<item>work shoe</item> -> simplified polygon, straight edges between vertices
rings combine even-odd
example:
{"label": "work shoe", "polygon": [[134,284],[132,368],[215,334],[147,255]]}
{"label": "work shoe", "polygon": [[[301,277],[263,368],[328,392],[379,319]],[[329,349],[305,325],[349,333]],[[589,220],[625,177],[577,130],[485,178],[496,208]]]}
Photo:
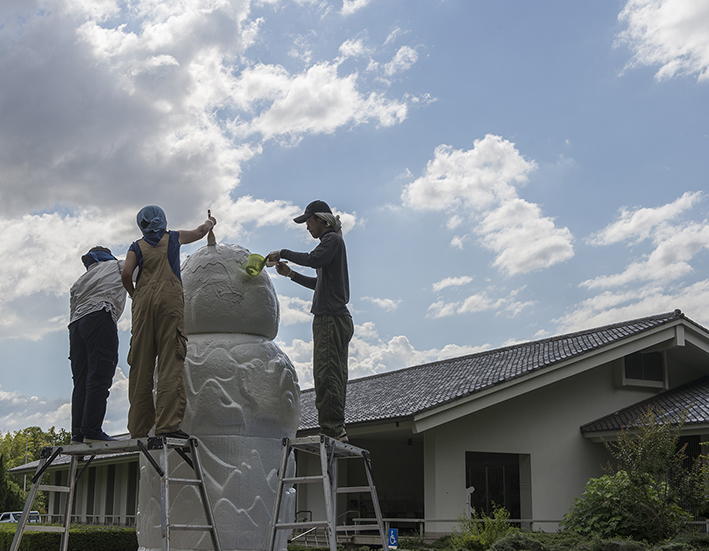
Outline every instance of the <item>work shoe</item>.
{"label": "work shoe", "polygon": [[72,435],[70,443],[71,445],[82,444],[84,443],[84,436],[82,435]]}
{"label": "work shoe", "polygon": [[156,437],[160,438],[164,437],[168,438],[183,439],[188,439],[191,437],[186,433],[179,429],[175,430],[175,431],[156,434]]}
{"label": "work shoe", "polygon": [[111,441],[116,441],[117,439],[108,435],[105,432],[101,431],[90,436],[84,436],[83,441],[85,443],[99,443]]}

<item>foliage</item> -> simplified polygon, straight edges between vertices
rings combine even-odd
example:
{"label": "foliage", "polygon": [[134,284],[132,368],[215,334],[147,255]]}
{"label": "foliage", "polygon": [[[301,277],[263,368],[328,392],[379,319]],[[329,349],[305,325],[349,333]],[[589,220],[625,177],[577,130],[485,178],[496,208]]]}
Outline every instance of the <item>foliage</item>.
{"label": "foliage", "polygon": [[485,551],[497,541],[507,535],[516,530],[509,523],[510,513],[503,507],[497,507],[493,511],[491,516],[473,511],[472,517],[460,519],[461,531],[452,534],[450,539],[451,547],[456,550]]}
{"label": "foliage", "polygon": [[8,477],[4,463],[4,457],[0,454],[0,511],[17,510],[21,509],[23,504],[23,494],[18,484]]}
{"label": "foliage", "polygon": [[655,543],[676,536],[685,523],[698,513],[705,501],[702,463],[698,461],[690,468],[685,467],[686,457],[684,447],[677,448],[681,427],[661,423],[653,412],[649,410],[644,414],[638,430],[633,432],[623,431],[616,442],[607,445],[615,464],[611,474],[588,480],[584,492],[564,519],[564,527],[584,535],[605,538],[631,538]]}
{"label": "foliage", "polygon": [[545,551],[545,547],[538,541],[527,534],[519,532],[513,532],[500,539],[490,547],[490,551]]}
{"label": "foliage", "polygon": [[[72,527],[69,538],[69,551],[136,551],[138,547],[135,529],[131,528],[113,528],[90,526]],[[20,551],[56,551],[59,547],[61,534],[57,533],[33,532],[26,532],[23,536]],[[10,547],[17,525],[4,525],[0,530],[0,551],[7,551]]]}
{"label": "foliage", "polygon": [[48,431],[44,431],[39,427],[34,426],[20,430],[6,433],[0,437],[0,454],[5,458],[6,464],[8,469],[39,459],[39,455],[42,448],[49,446],[64,445],[69,443],[71,434],[63,429],[56,430],[53,426]]}

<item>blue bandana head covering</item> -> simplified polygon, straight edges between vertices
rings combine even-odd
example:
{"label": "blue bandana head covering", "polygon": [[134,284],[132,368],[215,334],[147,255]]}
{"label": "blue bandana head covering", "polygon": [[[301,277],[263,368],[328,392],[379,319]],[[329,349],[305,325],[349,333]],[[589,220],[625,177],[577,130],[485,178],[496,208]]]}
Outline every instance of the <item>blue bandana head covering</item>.
{"label": "blue bandana head covering", "polygon": [[163,209],[155,205],[150,205],[141,209],[137,215],[136,221],[138,226],[142,232],[146,242],[153,246],[157,245],[167,229],[167,220]]}
{"label": "blue bandana head covering", "polygon": [[88,269],[88,267],[95,263],[100,262],[111,260],[118,260],[111,254],[110,250],[102,247],[94,247],[87,253],[81,257],[81,259],[85,267]]}

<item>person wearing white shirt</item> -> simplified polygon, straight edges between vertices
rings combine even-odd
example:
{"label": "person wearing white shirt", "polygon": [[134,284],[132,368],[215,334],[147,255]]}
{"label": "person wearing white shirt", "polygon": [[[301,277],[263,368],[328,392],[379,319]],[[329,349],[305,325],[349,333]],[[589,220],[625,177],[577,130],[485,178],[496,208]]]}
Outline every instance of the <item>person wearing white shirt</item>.
{"label": "person wearing white shirt", "polygon": [[127,294],[120,279],[124,261],[118,261],[106,247],[95,247],[80,258],[87,270],[72,286],[70,292],[70,321],[69,326],[71,367],[74,386],[72,396],[72,443],[114,440],[102,430],[110,387],[114,376],[118,357],[118,342],[117,323],[124,310]]}

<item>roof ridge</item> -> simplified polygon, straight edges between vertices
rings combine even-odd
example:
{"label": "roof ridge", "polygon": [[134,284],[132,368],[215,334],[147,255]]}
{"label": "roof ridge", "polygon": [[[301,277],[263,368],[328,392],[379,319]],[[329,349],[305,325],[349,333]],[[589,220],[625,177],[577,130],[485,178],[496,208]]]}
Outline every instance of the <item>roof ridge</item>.
{"label": "roof ridge", "polygon": [[[435,366],[442,363],[484,356],[530,345],[564,339],[609,329],[640,322],[656,320],[664,318],[668,318],[666,322],[681,318],[688,319],[679,309],[675,309],[674,311],[642,317],[597,327],[535,340],[529,341],[492,349],[435,361],[373,374],[358,378],[349,380],[348,384],[389,376],[393,373],[398,373]],[[314,391],[314,387],[301,391],[301,393]]]}

